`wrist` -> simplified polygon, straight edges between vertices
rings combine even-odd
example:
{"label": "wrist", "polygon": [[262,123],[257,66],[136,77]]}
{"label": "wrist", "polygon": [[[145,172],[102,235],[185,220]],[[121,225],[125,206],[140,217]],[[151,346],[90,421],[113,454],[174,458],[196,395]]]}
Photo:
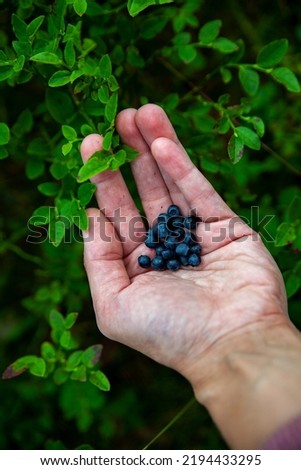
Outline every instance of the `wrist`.
{"label": "wrist", "polygon": [[300,366],[301,348],[300,334],[287,319],[283,318],[281,322],[276,324],[269,322],[248,327],[243,333],[235,333],[214,345],[202,357],[185,375],[191,383],[197,400],[207,408],[210,414],[231,448],[260,448],[268,437],[280,427],[288,422],[301,412],[300,390],[301,386],[301,370]]}

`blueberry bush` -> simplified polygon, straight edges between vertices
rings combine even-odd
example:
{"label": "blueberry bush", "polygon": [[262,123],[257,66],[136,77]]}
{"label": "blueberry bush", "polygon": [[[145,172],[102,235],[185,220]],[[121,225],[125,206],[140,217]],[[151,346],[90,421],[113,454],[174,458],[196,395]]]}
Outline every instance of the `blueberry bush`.
{"label": "blueberry bush", "polygon": [[[81,232],[88,224],[85,208],[94,204],[94,186],[88,179],[102,170],[120,168],[140,209],[141,205],[131,177],[129,164],[137,155],[136,151],[123,145],[115,131],[115,116],[120,109],[155,102],[165,109],[191,158],[234,210],[258,231],[283,272],[289,301],[290,315],[297,327],[301,329],[301,243],[300,84],[301,11],[297,2],[274,1],[272,12],[268,0],[256,4],[234,0],[211,2],[204,0],[0,0],[0,145],[2,205],[0,231],[1,275],[1,366],[4,378],[1,383],[0,443],[1,449],[143,448],[169,421],[176,422],[152,444],[152,448],[181,448],[212,449],[226,447],[204,409],[194,403],[178,419],[174,419],[192,396],[190,386],[173,371],[163,368],[137,353],[106,339],[97,331],[88,286],[83,267]],[[82,139],[92,131],[104,134],[104,149],[82,165],[78,147]]]}

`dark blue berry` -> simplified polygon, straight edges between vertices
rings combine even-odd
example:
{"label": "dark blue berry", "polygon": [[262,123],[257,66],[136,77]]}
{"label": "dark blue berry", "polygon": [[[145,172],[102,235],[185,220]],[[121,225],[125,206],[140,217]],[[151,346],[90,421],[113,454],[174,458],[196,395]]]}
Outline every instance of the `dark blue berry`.
{"label": "dark blue berry", "polygon": [[189,251],[189,246],[184,243],[181,243],[177,245],[175,251],[177,255],[182,256],[187,256],[187,255]]}
{"label": "dark blue berry", "polygon": [[155,248],[156,254],[157,255],[163,256],[162,255],[162,253],[165,249],[164,245],[159,245]]}
{"label": "dark blue berry", "polygon": [[166,265],[167,269],[168,269],[172,271],[177,271],[180,267],[180,262],[176,259],[171,259],[167,261]]}
{"label": "dark blue berry", "polygon": [[166,248],[162,251],[161,256],[164,258],[162,259],[168,260],[173,258],[174,256],[174,251],[171,249]]}
{"label": "dark blue berry", "polygon": [[175,217],[170,217],[167,222],[167,227],[170,229],[168,230],[180,229],[184,228],[184,217],[180,216],[173,216]]}
{"label": "dark blue berry", "polygon": [[190,246],[190,253],[192,254],[196,254],[200,255],[201,253],[201,249],[202,251],[201,245],[197,244],[192,244],[194,245]]}
{"label": "dark blue berry", "polygon": [[175,205],[170,205],[168,208],[167,212],[169,216],[176,216],[181,214],[179,207]]}
{"label": "dark blue berry", "polygon": [[164,244],[166,248],[174,249],[177,246],[178,242],[178,241],[177,237],[171,236],[169,236],[165,239]]}
{"label": "dark blue berry", "polygon": [[138,257],[138,263],[140,267],[144,268],[148,268],[151,264],[151,259],[148,257],[150,256],[142,255]]}
{"label": "dark blue berry", "polygon": [[158,242],[154,237],[153,235],[148,234],[146,239],[145,242],[144,242],[147,247],[151,248],[155,248],[157,246]]}
{"label": "dark blue berry", "polygon": [[185,217],[184,224],[185,228],[189,229],[190,230],[195,230],[197,226],[198,218],[195,216],[187,216],[189,217]]}
{"label": "dark blue berry", "polygon": [[198,266],[201,262],[200,256],[196,254],[192,254],[188,257],[188,261],[189,265],[194,267]]}
{"label": "dark blue berry", "polygon": [[158,234],[160,239],[165,239],[167,237],[168,233],[168,229],[165,223],[160,222],[159,224],[158,222]]}
{"label": "dark blue berry", "polygon": [[158,223],[163,223],[161,222],[166,223],[168,221],[169,217],[170,216],[166,213],[160,213],[157,219]]}
{"label": "dark blue berry", "polygon": [[179,260],[181,264],[181,265],[186,266],[190,265],[189,264],[188,259],[186,256],[179,256]]}
{"label": "dark blue berry", "polygon": [[156,256],[152,259],[151,263],[151,267],[155,270],[164,270],[165,268],[165,262],[162,256]]}
{"label": "dark blue berry", "polygon": [[195,238],[196,238],[194,234],[190,232],[186,232],[184,237],[183,239],[183,243],[186,243],[187,245],[191,245],[195,243]]}

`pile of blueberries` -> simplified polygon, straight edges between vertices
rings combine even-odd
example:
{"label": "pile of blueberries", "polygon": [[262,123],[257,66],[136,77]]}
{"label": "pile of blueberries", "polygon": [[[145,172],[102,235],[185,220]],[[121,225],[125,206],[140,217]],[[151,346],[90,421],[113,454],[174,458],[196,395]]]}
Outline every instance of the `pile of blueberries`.
{"label": "pile of blueberries", "polygon": [[157,271],[162,271],[167,269],[172,271],[176,271],[182,266],[188,266],[197,267],[201,262],[201,247],[197,242],[194,232],[200,219],[193,215],[185,217],[181,214],[179,207],[175,205],[170,205],[165,213],[159,214],[156,224],[149,229],[145,243],[146,246],[155,250],[155,255],[152,259],[148,256],[142,255],[138,257],[138,264],[143,268],[151,268]]}

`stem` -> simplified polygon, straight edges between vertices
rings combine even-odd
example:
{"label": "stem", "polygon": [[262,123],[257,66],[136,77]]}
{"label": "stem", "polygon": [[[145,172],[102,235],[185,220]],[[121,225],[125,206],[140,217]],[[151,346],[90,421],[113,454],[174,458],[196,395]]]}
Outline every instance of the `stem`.
{"label": "stem", "polygon": [[177,414],[158,434],[142,449],[146,450],[171,427],[180,419],[193,404],[197,403],[196,399],[192,398]]}
{"label": "stem", "polygon": [[28,253],[24,251],[19,247],[11,244],[7,246],[7,249],[13,252],[19,256],[21,258],[27,261],[31,262],[40,266],[42,265],[42,263],[39,257],[31,255]]}

